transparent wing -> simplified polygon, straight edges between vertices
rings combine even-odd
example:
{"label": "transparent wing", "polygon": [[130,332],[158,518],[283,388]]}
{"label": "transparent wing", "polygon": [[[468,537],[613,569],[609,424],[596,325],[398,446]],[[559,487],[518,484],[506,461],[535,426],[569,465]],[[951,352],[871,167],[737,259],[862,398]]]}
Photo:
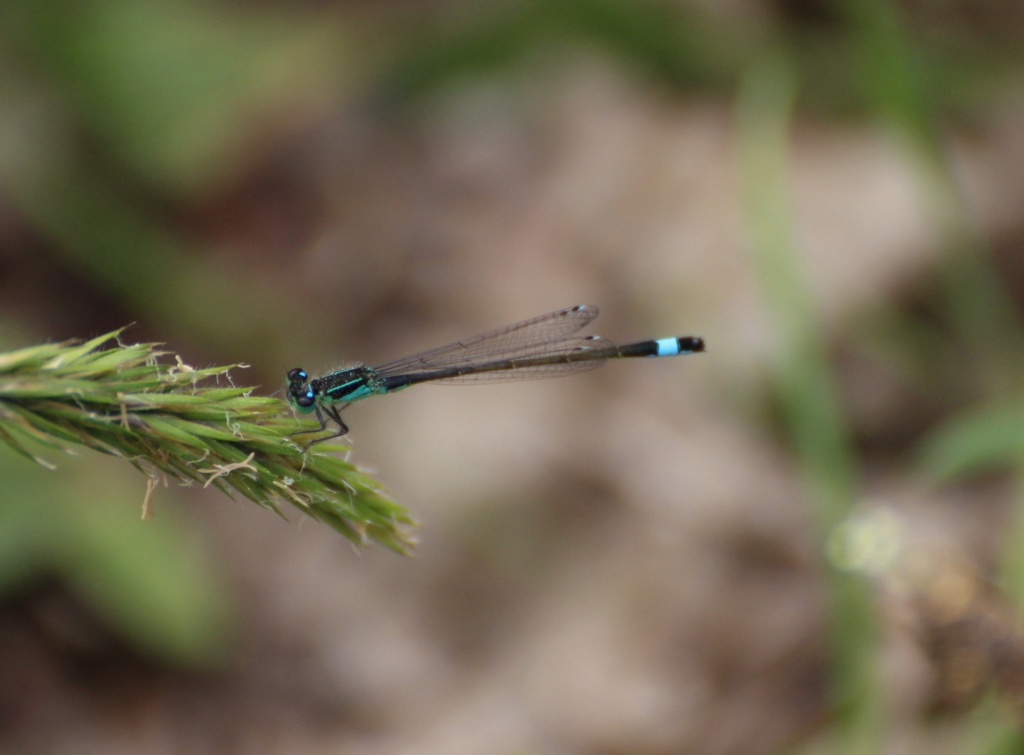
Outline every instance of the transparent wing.
{"label": "transparent wing", "polygon": [[[595,336],[589,337],[577,337],[555,341],[534,349],[527,353],[516,354],[515,358],[521,359],[529,357],[549,357],[555,359],[571,353],[579,360],[579,352],[593,352],[593,356],[577,361],[560,362],[556,361],[549,364],[510,367],[505,369],[481,371],[457,376],[431,379],[430,383],[444,385],[489,382],[508,382],[524,380],[554,378],[594,369],[606,363],[607,359],[616,349],[615,345],[606,339]],[[513,357],[498,357],[493,359],[486,359],[483,363],[508,360]],[[429,374],[432,370],[420,370]]]}
{"label": "transparent wing", "polygon": [[[598,316],[598,309],[591,305],[578,305],[559,310],[444,346],[402,358],[374,368],[381,376],[392,376],[471,366],[511,359],[549,355],[555,356],[573,351],[606,348],[611,343],[595,337],[570,337]],[[508,369],[441,379],[436,382],[455,383],[525,379],[550,377],[591,369],[599,365],[600,361],[584,361]]]}

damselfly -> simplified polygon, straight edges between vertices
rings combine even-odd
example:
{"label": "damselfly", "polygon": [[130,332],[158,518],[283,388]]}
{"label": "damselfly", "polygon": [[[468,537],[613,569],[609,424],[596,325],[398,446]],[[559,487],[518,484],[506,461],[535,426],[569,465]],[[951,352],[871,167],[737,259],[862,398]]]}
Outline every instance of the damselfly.
{"label": "damselfly", "polygon": [[340,414],[350,403],[369,396],[394,392],[418,383],[431,382],[446,384],[477,382],[495,382],[556,377],[598,368],[609,359],[632,357],[654,357],[684,355],[705,351],[701,337],[685,336],[643,341],[619,347],[603,337],[574,335],[598,315],[598,309],[590,305],[577,305],[514,324],[471,338],[373,367],[357,364],[312,380],[301,367],[287,373],[289,402],[299,413],[314,413],[321,427],[295,434],[320,432],[327,429],[327,418],[337,424],[338,432],[314,441],[319,442],[344,435],[349,431]]}

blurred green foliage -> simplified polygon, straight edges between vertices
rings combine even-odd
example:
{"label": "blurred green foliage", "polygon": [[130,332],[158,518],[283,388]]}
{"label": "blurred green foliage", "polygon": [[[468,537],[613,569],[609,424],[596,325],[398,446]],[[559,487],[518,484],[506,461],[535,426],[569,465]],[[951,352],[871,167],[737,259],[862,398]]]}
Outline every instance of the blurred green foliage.
{"label": "blurred green foliage", "polygon": [[347,37],[343,23],[324,14],[298,14],[271,6],[242,8],[221,4],[161,0],[139,3],[128,0],[94,0],[85,4],[69,0],[5,3],[2,14],[9,58],[16,54],[20,65],[14,70],[31,70],[30,77],[15,77],[8,83],[47,93],[64,123],[50,124],[57,140],[71,124],[86,129],[107,155],[154,188],[195,203],[225,184],[241,167],[253,142],[272,119],[287,119],[325,104],[345,82]]}
{"label": "blurred green foliage", "polygon": [[[1012,429],[1020,411],[1008,411],[996,387],[1020,384],[1013,375],[1024,351],[1008,292],[1000,286],[984,242],[973,225],[946,152],[938,115],[948,92],[909,35],[897,9],[882,0],[846,0],[835,5],[847,23],[847,41],[856,61],[856,78],[868,106],[904,146],[918,171],[920,190],[945,243],[943,303],[954,339],[967,345],[972,358],[966,366],[1000,408],[968,411],[923,441],[925,469],[935,479],[951,479],[962,473],[1008,464],[1019,465],[1021,444]],[[740,101],[740,138],[744,159],[744,181],[756,272],[781,334],[782,347],[776,377],[788,433],[808,479],[825,536],[852,514],[857,503],[860,465],[836,400],[824,333],[817,324],[799,259],[801,255],[786,186],[788,112],[804,79],[798,76],[795,51],[784,47],[752,64]],[[835,573],[830,581],[835,669],[834,680],[839,726],[830,738],[829,751],[871,753],[885,748],[886,733],[884,689],[875,678],[877,646],[872,604],[859,577]],[[989,720],[983,729],[970,733],[969,751],[1017,751],[1021,746],[1020,734],[998,720]],[[929,343],[948,349],[948,340],[928,338]],[[884,316],[897,321],[903,317],[892,311]]]}
{"label": "blurred green foliage", "polygon": [[[787,189],[787,139],[796,88],[795,74],[780,55],[755,64],[741,89],[738,110],[739,132],[754,268],[781,338],[776,377],[788,433],[803,469],[823,541],[854,510],[859,486],[857,463],[843,418],[827,353],[826,336],[817,318],[801,264],[794,217]],[[873,666],[878,643],[869,588],[860,577],[830,569],[831,625],[834,674],[832,689],[839,741],[847,752],[876,752],[883,744],[881,687]]]}
{"label": "blurred green foliage", "polygon": [[[225,658],[231,636],[232,601],[216,565],[192,527],[170,507],[162,507],[158,519],[148,522],[124,514],[141,506],[141,489],[119,473],[115,460],[66,458],[55,472],[3,452],[0,456],[0,477],[4,482],[0,519],[0,596],[10,596],[49,576],[67,585],[109,626],[143,654],[163,662],[188,665],[204,665]],[[83,491],[102,491],[101,495],[83,496]]]}

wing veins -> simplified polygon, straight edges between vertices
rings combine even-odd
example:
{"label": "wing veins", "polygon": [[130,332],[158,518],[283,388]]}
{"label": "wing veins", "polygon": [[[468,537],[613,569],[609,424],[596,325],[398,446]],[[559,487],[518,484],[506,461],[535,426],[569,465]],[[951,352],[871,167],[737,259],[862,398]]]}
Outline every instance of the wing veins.
{"label": "wing veins", "polygon": [[[472,365],[482,362],[553,353],[580,347],[584,339],[568,338],[593,320],[598,314],[597,308],[588,304],[559,310],[463,340],[396,360],[374,368],[380,375],[389,376]],[[461,381],[464,376],[444,381]]]}

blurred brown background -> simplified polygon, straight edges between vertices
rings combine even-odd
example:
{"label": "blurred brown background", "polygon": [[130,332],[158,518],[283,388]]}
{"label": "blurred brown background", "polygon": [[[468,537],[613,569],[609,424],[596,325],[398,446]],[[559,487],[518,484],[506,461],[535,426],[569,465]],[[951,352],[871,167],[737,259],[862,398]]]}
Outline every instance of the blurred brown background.
{"label": "blurred brown background", "polygon": [[[159,489],[155,521],[138,522],[145,480],[125,464],[84,452],[48,472],[0,449],[0,751],[34,753],[526,753],[1015,752],[1021,665],[1016,615],[1021,397],[1019,325],[1024,183],[1024,10],[1012,0],[885,2],[618,0],[197,3],[185,0],[5,1],[0,17],[0,347],[92,336],[134,321],[128,340],[160,340],[193,364],[251,364],[235,378],[273,393],[295,365],[319,375],[353,359],[374,364],[568,305],[590,302],[603,310],[592,331],[620,342],[687,334],[704,336],[710,353],[678,360],[632,361],[563,380],[480,387],[421,387],[350,408],[352,452],[422,524],[413,560],[373,546],[358,554],[333,530],[289,513],[289,521],[211,490]],[[850,614],[841,569],[871,577],[868,607]],[[845,657],[871,680],[864,689],[846,687]],[[834,387],[836,416],[803,385]],[[840,437],[833,474],[814,459]]]}

